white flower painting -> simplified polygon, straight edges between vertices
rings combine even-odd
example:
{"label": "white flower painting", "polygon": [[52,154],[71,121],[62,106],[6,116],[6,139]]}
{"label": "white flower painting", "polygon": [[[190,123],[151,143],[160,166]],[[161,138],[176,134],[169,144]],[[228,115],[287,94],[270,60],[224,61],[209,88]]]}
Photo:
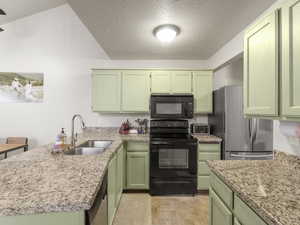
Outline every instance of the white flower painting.
{"label": "white flower painting", "polygon": [[12,73],[0,72],[0,103],[38,103],[43,102],[43,98],[44,74],[38,73]]}

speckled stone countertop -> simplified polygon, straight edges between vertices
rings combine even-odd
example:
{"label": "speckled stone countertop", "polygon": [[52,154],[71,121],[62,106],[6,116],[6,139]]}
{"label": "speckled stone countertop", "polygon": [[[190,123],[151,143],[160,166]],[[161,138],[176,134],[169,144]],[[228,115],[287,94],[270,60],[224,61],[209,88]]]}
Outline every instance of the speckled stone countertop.
{"label": "speckled stone countertop", "polygon": [[205,135],[193,134],[192,133],[193,137],[197,138],[200,143],[221,143],[222,141],[222,139],[213,135]]}
{"label": "speckled stone countertop", "polygon": [[123,140],[149,141],[148,135],[119,135],[116,128],[102,128],[100,129],[89,129],[79,137],[78,145],[88,140],[113,140],[112,145],[103,153],[99,155],[72,156],[63,154],[53,155],[50,152],[52,145],[42,146],[21,154],[13,156],[0,162],[0,216],[8,216],[23,215],[54,212],[65,212],[86,210],[90,210],[101,184],[110,159],[122,143]]}
{"label": "speckled stone countertop", "polygon": [[225,161],[208,161],[209,167],[242,199],[259,215],[270,225],[300,225],[300,158],[295,156],[289,156],[279,152],[276,156],[276,160],[262,161],[233,161],[229,160]]}

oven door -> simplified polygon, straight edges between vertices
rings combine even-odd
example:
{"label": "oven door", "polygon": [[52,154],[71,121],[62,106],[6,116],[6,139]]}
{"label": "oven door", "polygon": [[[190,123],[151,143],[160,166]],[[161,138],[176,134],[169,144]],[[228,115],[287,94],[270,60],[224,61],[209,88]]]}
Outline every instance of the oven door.
{"label": "oven door", "polygon": [[152,98],[151,99],[151,106],[150,104],[151,112],[151,118],[166,118],[170,119],[187,118],[193,118],[193,97],[154,97]]}
{"label": "oven door", "polygon": [[170,178],[174,177],[175,178],[189,178],[196,177],[197,173],[197,143],[176,143],[172,144],[168,143],[151,141],[150,152],[150,176],[153,178],[167,177]]}

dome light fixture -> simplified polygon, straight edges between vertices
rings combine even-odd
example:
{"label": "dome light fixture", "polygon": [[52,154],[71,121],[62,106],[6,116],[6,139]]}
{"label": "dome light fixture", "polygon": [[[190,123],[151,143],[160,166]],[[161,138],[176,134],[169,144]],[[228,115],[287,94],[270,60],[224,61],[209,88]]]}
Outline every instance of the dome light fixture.
{"label": "dome light fixture", "polygon": [[153,31],[153,35],[162,42],[165,43],[169,43],[173,41],[180,32],[180,28],[178,26],[171,24],[162,24],[164,25],[157,26]]}

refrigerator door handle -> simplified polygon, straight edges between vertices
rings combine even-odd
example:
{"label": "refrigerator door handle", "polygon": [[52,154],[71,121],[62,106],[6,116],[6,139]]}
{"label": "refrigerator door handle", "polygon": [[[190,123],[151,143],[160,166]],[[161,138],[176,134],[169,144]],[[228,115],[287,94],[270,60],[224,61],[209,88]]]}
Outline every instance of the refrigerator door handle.
{"label": "refrigerator door handle", "polygon": [[258,121],[255,117],[254,119],[250,119],[250,141],[251,151],[253,151],[253,146],[256,139],[258,126]]}

